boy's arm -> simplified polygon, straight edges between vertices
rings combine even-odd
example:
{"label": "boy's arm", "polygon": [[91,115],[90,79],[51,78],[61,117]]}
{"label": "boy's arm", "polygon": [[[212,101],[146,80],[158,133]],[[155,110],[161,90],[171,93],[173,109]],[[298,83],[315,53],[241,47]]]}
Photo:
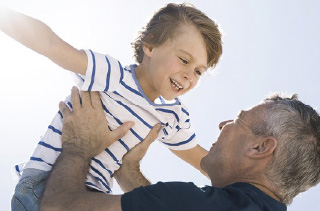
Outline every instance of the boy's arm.
{"label": "boy's arm", "polygon": [[20,13],[11,10],[0,6],[0,30],[17,41],[36,52],[45,56],[63,68],[69,70],[73,72],[78,73],[85,75],[87,67],[87,57],[84,51],[78,50],[73,47],[64,41],[55,34],[47,25],[40,21]]}
{"label": "boy's arm", "polygon": [[200,166],[200,162],[203,157],[208,154],[208,151],[200,146],[200,145],[195,146],[195,147],[188,150],[171,150],[172,152],[180,158],[188,163],[197,169],[204,175],[207,177],[209,176],[202,170]]}

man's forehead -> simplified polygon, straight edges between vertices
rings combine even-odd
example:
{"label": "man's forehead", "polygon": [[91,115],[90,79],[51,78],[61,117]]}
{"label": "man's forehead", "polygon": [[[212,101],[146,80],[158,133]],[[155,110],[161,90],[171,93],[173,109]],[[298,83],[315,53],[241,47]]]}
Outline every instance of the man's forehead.
{"label": "man's forehead", "polygon": [[256,105],[245,110],[240,110],[237,116],[237,117],[242,119],[242,120],[246,119],[248,120],[252,119],[256,119],[260,117],[261,113],[265,110],[266,106],[266,103],[262,103],[257,105]]}

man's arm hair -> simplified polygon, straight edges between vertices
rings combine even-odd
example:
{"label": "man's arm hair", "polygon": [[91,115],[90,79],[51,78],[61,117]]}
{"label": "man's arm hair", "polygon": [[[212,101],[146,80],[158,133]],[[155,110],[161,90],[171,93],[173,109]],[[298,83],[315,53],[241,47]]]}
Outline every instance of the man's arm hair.
{"label": "man's arm hair", "polygon": [[101,192],[94,192],[87,190],[84,183],[90,163],[91,158],[87,157],[87,153],[83,153],[83,150],[74,145],[67,145],[63,144],[63,149],[55,164],[47,181],[44,194],[41,201],[40,210],[113,210],[121,210],[121,195],[108,195]]}
{"label": "man's arm hair", "polygon": [[124,167],[121,166],[122,169],[127,168],[129,169],[124,172],[125,171],[120,171],[118,170],[115,174],[115,178],[123,192],[126,193],[131,191],[138,187],[151,185],[151,183],[142,173],[139,167],[134,167],[125,165]]}
{"label": "man's arm hair", "polygon": [[[124,136],[132,126],[128,121],[112,131],[109,131],[107,121],[104,115],[103,110],[98,92],[81,92],[82,102],[81,105],[78,90],[74,87],[71,94],[71,99],[73,107],[72,113],[63,102],[58,105],[63,116],[62,143],[62,151],[60,155],[57,159],[47,180],[43,196],[40,205],[40,210],[121,210],[121,195],[108,195],[101,192],[93,192],[88,190],[85,185],[85,181],[92,157],[98,154],[115,141]],[[135,170],[140,169],[139,163],[151,143],[155,138],[160,129],[159,125],[153,128],[145,140],[130,151],[127,158],[131,160],[133,166],[139,166]],[[137,187],[147,185],[146,180],[140,172],[131,172],[135,177],[130,179],[130,182],[124,184],[126,188],[130,184],[136,184]],[[123,172],[128,172],[125,168],[130,166],[126,165],[121,167]],[[126,175],[120,178],[125,179]],[[125,157],[124,162],[127,163]]]}
{"label": "man's arm hair", "polygon": [[98,154],[115,141],[124,136],[133,124],[125,123],[113,131],[108,131],[108,123],[105,117],[98,92],[81,92],[82,103],[81,104],[78,89],[74,87],[71,93],[71,100],[73,107],[73,112],[69,110],[65,103],[62,102],[58,105],[63,116],[63,126],[61,139],[62,143],[62,151],[55,164],[47,180],[44,193],[40,205],[40,210],[121,210],[121,196],[107,195],[101,192],[92,192],[86,189],[85,182],[86,176],[90,165],[91,157]]}

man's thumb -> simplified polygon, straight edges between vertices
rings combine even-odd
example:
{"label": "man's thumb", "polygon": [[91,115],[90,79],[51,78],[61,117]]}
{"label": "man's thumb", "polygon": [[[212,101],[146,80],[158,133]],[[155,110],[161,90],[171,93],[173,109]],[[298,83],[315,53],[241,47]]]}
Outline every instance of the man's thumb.
{"label": "man's thumb", "polygon": [[130,128],[132,128],[135,124],[134,122],[130,121],[123,123],[122,125],[115,129],[111,132],[113,136],[114,137],[118,140],[119,139],[126,135]]}
{"label": "man's thumb", "polygon": [[137,145],[136,144],[135,148],[131,150],[134,151],[138,151],[135,156],[134,159],[136,159],[140,161],[143,158],[149,147],[154,141],[156,139],[160,129],[161,129],[161,124],[157,123],[151,130],[143,141]]}
{"label": "man's thumb", "polygon": [[156,139],[159,132],[161,128],[161,124],[159,123],[155,125],[151,130],[144,140],[141,144],[143,144],[147,146],[148,148],[150,144]]}

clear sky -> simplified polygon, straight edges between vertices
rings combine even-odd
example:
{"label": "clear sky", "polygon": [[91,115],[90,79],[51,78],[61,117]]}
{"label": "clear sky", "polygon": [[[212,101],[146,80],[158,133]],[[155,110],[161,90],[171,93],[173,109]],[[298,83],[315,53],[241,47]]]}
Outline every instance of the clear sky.
{"label": "clear sky", "polygon": [[[218,22],[224,33],[223,56],[213,75],[204,76],[199,87],[182,97],[182,101],[187,105],[201,145],[208,149],[219,134],[218,125],[220,121],[234,118],[240,109],[245,109],[259,102],[270,93],[275,92],[298,93],[302,101],[320,109],[320,38],[320,1],[314,0],[267,0],[263,1],[235,0],[189,1]],[[27,160],[54,115],[58,110],[58,102],[70,93],[70,89],[74,85],[70,74],[48,60],[0,33],[0,59],[1,63],[0,104],[0,150],[0,173],[0,210],[10,210],[9,206],[11,195],[15,185],[11,175],[11,169],[14,164]],[[152,1],[144,0],[131,1],[127,0],[112,1],[98,0],[86,1],[80,0],[56,1],[28,0],[1,0],[5,5],[41,20],[46,23],[63,39],[77,48],[89,48],[95,51],[109,54],[126,64],[133,63],[131,44],[137,34],[157,9],[170,2],[163,0]],[[210,185],[209,180],[181,161],[160,144],[154,142],[142,164],[143,173],[153,182],[162,181],[190,181],[200,185]],[[320,185],[298,196],[287,210],[292,211],[308,210],[313,211],[320,210],[318,200],[320,193]],[[119,187],[115,187],[115,193],[120,193]]]}

